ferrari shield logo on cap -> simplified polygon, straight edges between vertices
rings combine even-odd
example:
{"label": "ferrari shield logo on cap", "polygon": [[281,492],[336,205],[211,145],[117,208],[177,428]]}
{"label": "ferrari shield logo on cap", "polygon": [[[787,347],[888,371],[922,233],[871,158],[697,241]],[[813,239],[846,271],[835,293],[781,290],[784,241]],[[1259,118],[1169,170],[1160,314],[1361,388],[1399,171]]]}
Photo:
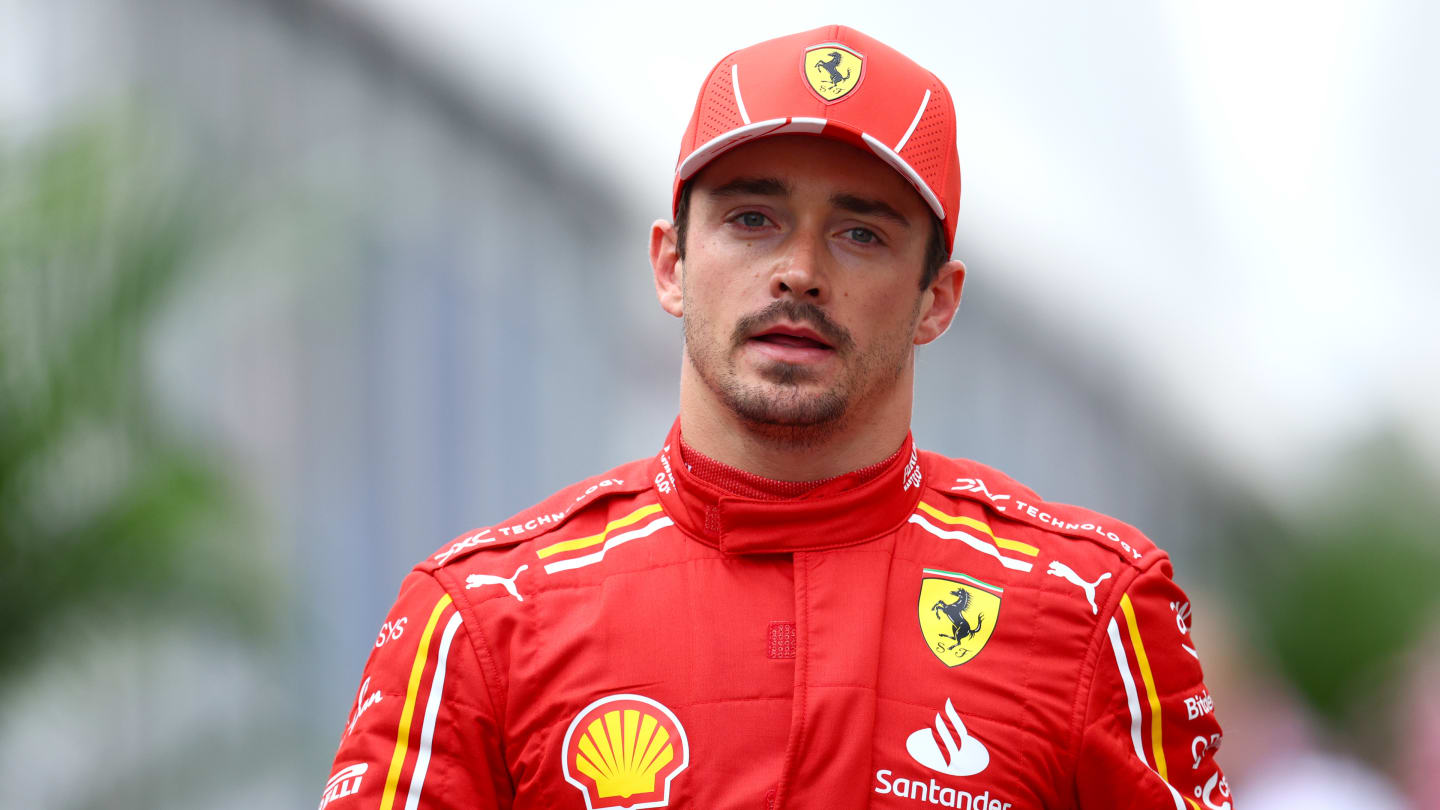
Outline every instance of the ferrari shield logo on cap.
{"label": "ferrari shield logo on cap", "polygon": [[964,574],[936,569],[924,569],[918,602],[919,625],[927,646],[940,661],[950,667],[966,663],[978,655],[992,636],[999,616],[1003,589]]}
{"label": "ferrari shield logo on cap", "polygon": [[635,694],[616,694],[596,700],[576,715],[566,733],[562,748],[562,767],[566,781],[583,792],[588,810],[634,810],[669,806],[671,781],[688,766],[689,750],[685,732],[677,717],[665,706],[650,698]]}
{"label": "ferrari shield logo on cap", "polygon": [[809,87],[826,103],[843,99],[859,85],[864,73],[864,56],[838,43],[825,43],[807,48],[802,58],[802,71]]}

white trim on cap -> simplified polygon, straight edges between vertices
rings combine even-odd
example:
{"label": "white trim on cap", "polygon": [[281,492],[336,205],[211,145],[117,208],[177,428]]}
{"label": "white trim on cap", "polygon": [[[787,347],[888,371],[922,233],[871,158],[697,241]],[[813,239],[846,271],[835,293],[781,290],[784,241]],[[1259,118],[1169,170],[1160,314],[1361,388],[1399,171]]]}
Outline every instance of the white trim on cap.
{"label": "white trim on cap", "polygon": [[744,142],[773,134],[795,133],[819,134],[826,125],[825,118],[777,118],[745,125],[717,136],[695,150],[677,168],[677,176],[682,181],[687,180],[701,168],[720,154]]}
{"label": "white trim on cap", "polygon": [[750,124],[751,121],[743,101],[738,80],[738,62],[732,65],[731,75],[732,83],[732,88],[740,115],[744,124]]}
{"label": "white trim on cap", "polygon": [[[915,130],[927,106],[931,95],[931,90],[927,89],[915,116],[909,127],[894,148],[895,153],[901,152]],[[737,89],[737,99],[738,97],[738,87]]]}
{"label": "white trim on cap", "polygon": [[861,137],[873,152],[908,180],[913,185],[930,207],[937,217],[943,221],[945,217],[945,211],[939,199],[917,172],[901,157],[882,142],[867,133],[862,133]]}
{"label": "white trim on cap", "polygon": [[802,117],[790,118],[790,123],[781,131],[786,132],[809,134],[820,134],[828,123],[827,119]]}
{"label": "white trim on cap", "polygon": [[[737,145],[769,135],[790,133],[805,134],[821,134],[829,122],[822,118],[797,117],[793,118],[777,118],[743,125],[715,137],[696,149],[681,162],[675,173],[680,181],[686,181],[712,160]],[[873,152],[909,181],[940,220],[945,220],[946,215],[940,200],[918,173],[894,150],[867,133],[860,133],[862,139]]]}

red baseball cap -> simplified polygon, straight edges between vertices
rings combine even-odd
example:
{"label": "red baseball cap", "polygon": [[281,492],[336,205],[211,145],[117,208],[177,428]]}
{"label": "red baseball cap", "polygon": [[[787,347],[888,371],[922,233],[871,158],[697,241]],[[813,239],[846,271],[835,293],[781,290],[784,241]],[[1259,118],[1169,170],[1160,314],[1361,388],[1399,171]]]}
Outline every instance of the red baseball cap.
{"label": "red baseball cap", "polygon": [[828,26],[763,42],[726,55],[706,77],[681,145],[673,189],[672,214],[685,183],[716,157],[745,142],[776,134],[811,134],[836,139],[872,152],[908,180],[942,223],[947,250],[952,250],[961,188],[953,102],[946,87],[934,74],[880,41],[845,26]]}

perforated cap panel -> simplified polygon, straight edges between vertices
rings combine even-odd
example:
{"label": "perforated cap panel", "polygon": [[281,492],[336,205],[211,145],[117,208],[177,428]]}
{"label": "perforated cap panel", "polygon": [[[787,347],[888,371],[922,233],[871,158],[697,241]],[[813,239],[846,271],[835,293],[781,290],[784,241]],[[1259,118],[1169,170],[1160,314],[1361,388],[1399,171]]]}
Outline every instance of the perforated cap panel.
{"label": "perforated cap panel", "polygon": [[703,145],[718,136],[745,125],[736,104],[731,79],[731,62],[727,60],[720,63],[710,76],[704,87],[702,100],[697,111],[698,119],[694,146]]}

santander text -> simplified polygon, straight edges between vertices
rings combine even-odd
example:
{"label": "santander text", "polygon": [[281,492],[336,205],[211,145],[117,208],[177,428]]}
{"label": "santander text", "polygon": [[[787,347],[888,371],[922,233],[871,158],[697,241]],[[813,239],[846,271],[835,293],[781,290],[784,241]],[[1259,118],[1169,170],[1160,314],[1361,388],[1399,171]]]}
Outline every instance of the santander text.
{"label": "santander text", "polygon": [[899,797],[922,801],[938,806],[956,808],[960,810],[1010,810],[1012,803],[993,798],[988,790],[975,794],[938,784],[932,777],[927,783],[893,775],[890,769],[880,769],[875,773],[876,785],[873,792],[883,795],[892,794]]}

